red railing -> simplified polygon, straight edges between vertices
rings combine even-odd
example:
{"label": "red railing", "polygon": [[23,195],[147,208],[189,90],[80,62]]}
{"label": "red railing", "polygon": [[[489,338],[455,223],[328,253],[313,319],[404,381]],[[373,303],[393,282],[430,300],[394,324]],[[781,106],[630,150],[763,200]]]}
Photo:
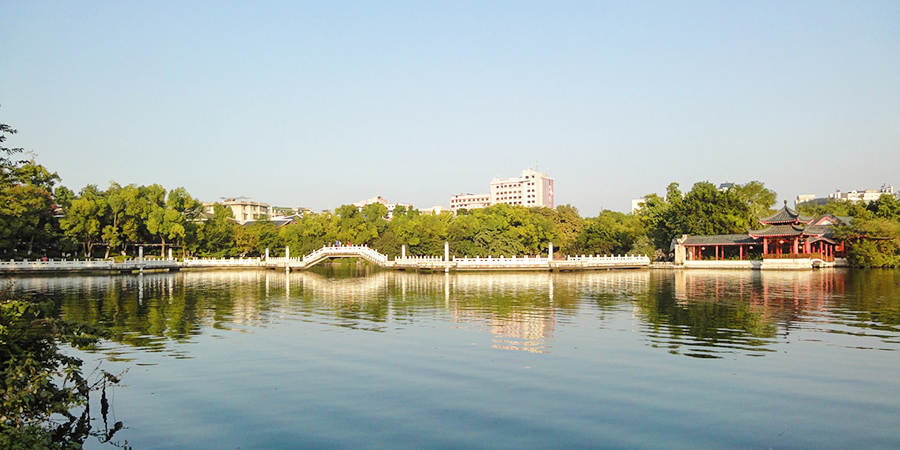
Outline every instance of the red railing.
{"label": "red railing", "polygon": [[825,256],[821,253],[817,252],[815,253],[798,253],[776,254],[769,254],[763,255],[764,258],[769,259],[820,259],[827,262],[833,262],[834,258],[833,256]]}

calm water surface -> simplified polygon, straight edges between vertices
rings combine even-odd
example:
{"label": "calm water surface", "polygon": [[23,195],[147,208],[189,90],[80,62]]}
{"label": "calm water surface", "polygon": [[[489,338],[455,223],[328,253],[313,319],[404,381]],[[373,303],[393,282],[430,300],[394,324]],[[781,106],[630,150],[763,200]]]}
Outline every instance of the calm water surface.
{"label": "calm water surface", "polygon": [[[380,272],[360,275],[242,271],[186,272],[154,275],[17,278],[17,289],[63,298],[65,318],[98,324],[112,331],[114,338],[80,357],[111,372],[128,371],[113,397],[113,418],[126,424],[113,440],[127,441],[137,449],[416,448],[761,448],[900,449],[900,271],[726,272],[645,270],[560,274],[415,274]],[[96,440],[87,448],[104,448]]]}

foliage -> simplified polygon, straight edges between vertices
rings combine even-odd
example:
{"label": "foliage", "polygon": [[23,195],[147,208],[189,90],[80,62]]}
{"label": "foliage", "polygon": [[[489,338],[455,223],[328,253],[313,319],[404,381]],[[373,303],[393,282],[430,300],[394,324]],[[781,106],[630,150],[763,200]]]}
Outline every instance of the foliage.
{"label": "foliage", "polygon": [[652,254],[652,247],[647,248],[649,241],[639,218],[633,215],[604,210],[595,218],[584,219],[584,225],[573,243],[565,249],[567,253],[582,254]]}
{"label": "foliage", "polygon": [[883,218],[854,218],[849,227],[843,227],[838,230],[838,236],[848,242],[848,259],[850,264],[859,267],[900,267],[900,221]]}
{"label": "foliage", "polygon": [[23,152],[23,148],[12,148],[4,147],[3,144],[7,139],[7,134],[11,135],[17,133],[17,130],[6,124],[0,123],[0,184],[5,184],[10,182],[9,178],[12,172],[19,162],[13,159],[13,155]]}
{"label": "foliage", "polygon": [[868,215],[865,205],[859,202],[839,200],[835,200],[820,204],[813,204],[805,203],[798,206],[798,212],[805,215],[816,216],[825,214],[841,217],[863,217]]}
{"label": "foliage", "polygon": [[646,231],[646,235],[656,248],[668,252],[671,241],[682,234],[699,235],[710,235],[743,233],[758,225],[758,218],[768,214],[771,206],[775,200],[775,192],[765,188],[762,182],[754,181],[743,185],[736,185],[730,189],[721,191],[709,182],[697,182],[687,194],[682,194],[677,183],[668,185],[666,198],[662,198],[655,194],[645,195],[643,206],[638,212]]}
{"label": "foliage", "polygon": [[900,193],[893,195],[882,195],[876,200],[870,203],[866,206],[866,210],[872,213],[875,217],[889,220],[900,221]]}
{"label": "foliage", "polygon": [[[230,209],[217,204],[205,215],[199,202],[182,187],[168,192],[161,186],[120,185],[112,181],[104,192],[94,185],[87,186],[77,195],[58,183],[59,176],[33,161],[12,160],[23,149],[0,147],[0,250],[22,249],[29,253],[36,249],[44,254],[52,248],[59,253],[80,244],[83,257],[95,257],[95,246],[105,248],[105,258],[114,250],[124,256],[137,253],[137,245],[157,244],[163,257],[168,246],[180,248],[182,256],[262,256],[267,249],[276,256],[290,248],[294,256],[307,254],[327,244],[368,245],[391,257],[399,256],[404,245],[409,255],[441,255],[446,241],[453,256],[545,255],[551,242],[562,254],[655,254],[659,258],[668,253],[673,239],[683,234],[702,235],[742,233],[761,226],[758,218],[768,215],[777,195],[757,180],[721,191],[709,182],[698,182],[684,194],[676,182],[668,185],[664,198],[656,194],[645,195],[641,209],[634,215],[602,210],[597,217],[582,218],[575,207],[566,204],[555,208],[530,208],[502,204],[483,209],[461,210],[456,214],[421,214],[413,208],[398,207],[390,218],[386,206],[376,203],[360,208],[346,204],[331,212],[307,215],[280,227],[262,218],[243,226],[234,222]],[[852,241],[849,250],[859,265],[893,265],[890,224],[900,222],[900,201],[897,196],[884,196],[868,205],[855,202],[832,202],[817,206],[801,205],[801,213],[851,216],[859,219],[852,235],[885,235],[874,242]],[[17,131],[0,123],[0,144]],[[55,213],[62,210],[61,220]]]}
{"label": "foliage", "polygon": [[52,196],[53,186],[59,179],[58,175],[35,163],[34,159],[27,161],[14,160],[13,155],[22,153],[23,149],[5,147],[1,144],[7,140],[7,134],[15,134],[17,131],[8,125],[0,123],[0,249],[7,251],[21,248],[30,255],[36,246],[43,247],[57,239],[53,215],[53,203]]}
{"label": "foliage", "polygon": [[217,257],[234,256],[233,251],[235,244],[235,228],[237,226],[233,220],[233,214],[232,209],[217,203],[213,205],[213,214],[205,221],[199,224],[197,232],[197,244],[194,250],[205,256]]}
{"label": "foliage", "polygon": [[750,227],[756,229],[765,227],[759,223],[759,219],[768,216],[772,207],[776,203],[777,197],[775,192],[765,187],[763,182],[758,181],[752,181],[742,185],[736,185],[728,190],[736,196],[748,206],[750,214]]}
{"label": "foliage", "polygon": [[[0,293],[0,396],[0,448],[41,449],[59,449],[80,448],[87,436],[101,434],[91,431],[89,396],[92,389],[102,387],[105,401],[105,387],[109,384],[119,384],[119,378],[101,370],[100,380],[92,384],[82,373],[82,361],[59,351],[58,342],[81,348],[95,343],[100,335],[98,329],[89,325],[69,323],[56,318],[57,305],[53,300],[12,299],[5,293]],[[123,426],[119,423],[110,431],[105,431],[105,441],[109,441],[114,433]],[[102,402],[104,419],[108,402]]]}

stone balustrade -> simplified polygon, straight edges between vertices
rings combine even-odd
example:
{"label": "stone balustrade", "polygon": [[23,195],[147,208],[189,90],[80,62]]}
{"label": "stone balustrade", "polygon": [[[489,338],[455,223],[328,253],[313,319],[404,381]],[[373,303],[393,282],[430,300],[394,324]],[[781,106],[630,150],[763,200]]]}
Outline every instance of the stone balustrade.
{"label": "stone balustrade", "polygon": [[456,262],[457,267],[470,266],[545,266],[549,267],[550,258],[544,257],[519,256],[507,257],[503,256],[497,257],[489,256],[487,257],[471,257],[453,258],[453,262]]}
{"label": "stone balustrade", "polygon": [[191,258],[183,261],[183,267],[255,267],[260,266],[261,258]]}
{"label": "stone balustrade", "polygon": [[566,257],[566,261],[587,262],[621,261],[643,261],[646,257],[649,261],[649,257],[645,255],[575,255]]}
{"label": "stone balustrade", "polygon": [[[111,260],[77,261],[64,260],[30,261],[0,261],[0,271],[24,271],[113,270],[124,271],[150,269],[211,268],[255,268],[260,267],[294,269],[307,269],[328,258],[343,258],[354,257],[363,259],[384,268],[433,270],[440,269],[447,271],[456,269],[463,270],[519,269],[528,270],[578,270],[612,268],[645,267],[650,265],[649,257],[641,255],[627,255],[609,256],[591,255],[569,256],[564,261],[541,256],[454,257],[447,261],[447,256],[405,256],[405,248],[402,256],[393,260],[368,246],[325,246],[302,257],[230,258],[189,258],[182,261],[171,259],[136,259],[118,263]],[[449,252],[445,244],[445,255]],[[289,255],[289,249],[284,252]]]}

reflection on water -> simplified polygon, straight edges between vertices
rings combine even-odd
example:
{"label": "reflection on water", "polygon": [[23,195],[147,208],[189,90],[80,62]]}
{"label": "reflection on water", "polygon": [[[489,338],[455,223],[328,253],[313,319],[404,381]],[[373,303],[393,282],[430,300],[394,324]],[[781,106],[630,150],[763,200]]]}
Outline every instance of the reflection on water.
{"label": "reflection on water", "polygon": [[620,271],[575,273],[431,274],[351,271],[353,266],[323,273],[264,271],[207,271],[121,276],[16,277],[16,288],[61,298],[65,318],[99,324],[114,336],[85,358],[88,366],[99,360],[115,373],[129,368],[126,389],[117,390],[114,412],[130,427],[116,434],[143,449],[201,448],[510,448],[832,448],[898,448],[900,371],[900,271],[821,270],[808,272],[690,271]]}
{"label": "reflection on water", "polygon": [[728,354],[765,355],[778,340],[786,340],[796,330],[811,328],[828,332],[869,336],[896,343],[900,313],[897,272],[823,270],[811,272],[706,271],[621,271],[572,273],[422,274],[390,272],[330,273],[259,271],[204,271],[125,276],[111,276],[18,278],[17,289],[63,297],[65,314],[68,319],[102,325],[113,332],[113,340],[141,349],[168,353],[180,358],[191,356],[183,347],[168,344],[189,342],[205,327],[244,333],[284,321],[307,321],[339,327],[379,332],[408,326],[423,318],[447,320],[460,329],[492,333],[494,348],[542,353],[550,352],[558,321],[566,322],[586,309],[597,312],[602,327],[604,314],[630,307],[636,327],[650,346],[693,357],[718,358]]}

